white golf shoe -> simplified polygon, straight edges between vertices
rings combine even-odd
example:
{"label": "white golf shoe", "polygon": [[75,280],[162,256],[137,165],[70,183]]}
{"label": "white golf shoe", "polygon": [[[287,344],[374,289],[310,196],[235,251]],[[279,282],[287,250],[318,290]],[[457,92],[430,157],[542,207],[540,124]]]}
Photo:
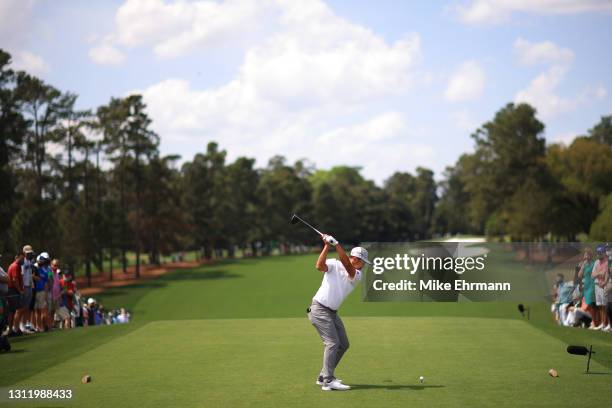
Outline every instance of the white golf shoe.
{"label": "white golf shoe", "polygon": [[329,391],[334,390],[343,391],[350,390],[351,387],[347,385],[343,384],[339,381],[340,380],[335,379],[333,381],[329,382],[325,382],[322,387],[323,392],[324,391]]}

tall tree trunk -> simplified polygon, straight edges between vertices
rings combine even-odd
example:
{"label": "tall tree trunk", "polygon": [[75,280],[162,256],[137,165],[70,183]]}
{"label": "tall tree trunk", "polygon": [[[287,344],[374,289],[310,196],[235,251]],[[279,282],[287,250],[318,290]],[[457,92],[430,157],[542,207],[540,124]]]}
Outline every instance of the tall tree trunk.
{"label": "tall tree trunk", "polygon": [[113,279],[113,249],[112,245],[110,245],[109,256],[109,280],[112,281]]}
{"label": "tall tree trunk", "polygon": [[211,246],[207,243],[203,245],[204,251],[204,256],[205,260],[210,260],[212,257],[212,253]]}
{"label": "tall tree trunk", "polygon": [[92,283],[91,282],[91,262],[88,258],[85,264],[86,269],[87,285],[89,287],[91,287]]}

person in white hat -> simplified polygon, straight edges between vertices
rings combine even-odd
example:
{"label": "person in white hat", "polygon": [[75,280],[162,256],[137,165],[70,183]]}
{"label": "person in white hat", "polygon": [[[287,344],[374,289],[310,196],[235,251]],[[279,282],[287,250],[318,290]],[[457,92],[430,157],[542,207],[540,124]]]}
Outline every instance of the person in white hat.
{"label": "person in white hat", "polygon": [[48,293],[50,286],[49,276],[51,273],[51,269],[49,265],[51,260],[49,254],[46,252],[42,252],[37,257],[33,274],[34,282],[34,296],[35,300],[34,307],[34,325],[37,332],[45,331],[49,329],[47,326],[48,320]]}
{"label": "person in white hat", "polygon": [[[338,390],[349,390],[350,386],[344,384],[334,376],[334,371],[349,346],[348,337],[344,325],[337,312],[344,299],[350,294],[361,279],[362,273],[361,271],[365,264],[370,264],[367,249],[360,247],[353,248],[348,256],[335,238],[330,235],[323,234],[324,247],[316,263],[316,269],[324,273],[321,285],[312,300],[311,306],[307,309],[308,317],[320,336],[324,345],[323,366],[316,381],[316,385],[321,385],[323,391]],[[327,255],[333,246],[336,250],[340,259],[327,259]]]}

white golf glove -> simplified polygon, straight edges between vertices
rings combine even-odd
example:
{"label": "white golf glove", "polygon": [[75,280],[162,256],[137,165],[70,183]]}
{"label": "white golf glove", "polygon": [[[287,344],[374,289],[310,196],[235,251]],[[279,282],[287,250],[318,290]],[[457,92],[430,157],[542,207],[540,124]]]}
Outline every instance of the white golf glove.
{"label": "white golf glove", "polygon": [[329,235],[327,235],[325,239],[325,241],[329,244],[333,246],[335,246],[339,243],[338,242],[333,236]]}

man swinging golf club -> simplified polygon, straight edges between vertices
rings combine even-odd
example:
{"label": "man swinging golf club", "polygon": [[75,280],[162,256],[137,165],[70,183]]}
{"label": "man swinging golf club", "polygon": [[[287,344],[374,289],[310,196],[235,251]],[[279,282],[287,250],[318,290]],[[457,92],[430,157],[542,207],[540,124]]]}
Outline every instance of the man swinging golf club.
{"label": "man swinging golf club", "polygon": [[[335,238],[326,234],[320,234],[325,245],[317,260],[316,269],[324,273],[323,279],[320,287],[313,298],[311,306],[307,310],[309,319],[319,334],[324,344],[323,367],[315,384],[322,386],[323,391],[338,390],[349,390],[350,386],[344,384],[334,377],[334,370],[349,347],[349,342],[344,325],[337,312],[344,299],[350,294],[361,278],[361,270],[366,262],[370,264],[367,251],[361,247],[353,248],[348,256]],[[339,259],[327,259],[328,253],[332,246],[336,248]]]}

